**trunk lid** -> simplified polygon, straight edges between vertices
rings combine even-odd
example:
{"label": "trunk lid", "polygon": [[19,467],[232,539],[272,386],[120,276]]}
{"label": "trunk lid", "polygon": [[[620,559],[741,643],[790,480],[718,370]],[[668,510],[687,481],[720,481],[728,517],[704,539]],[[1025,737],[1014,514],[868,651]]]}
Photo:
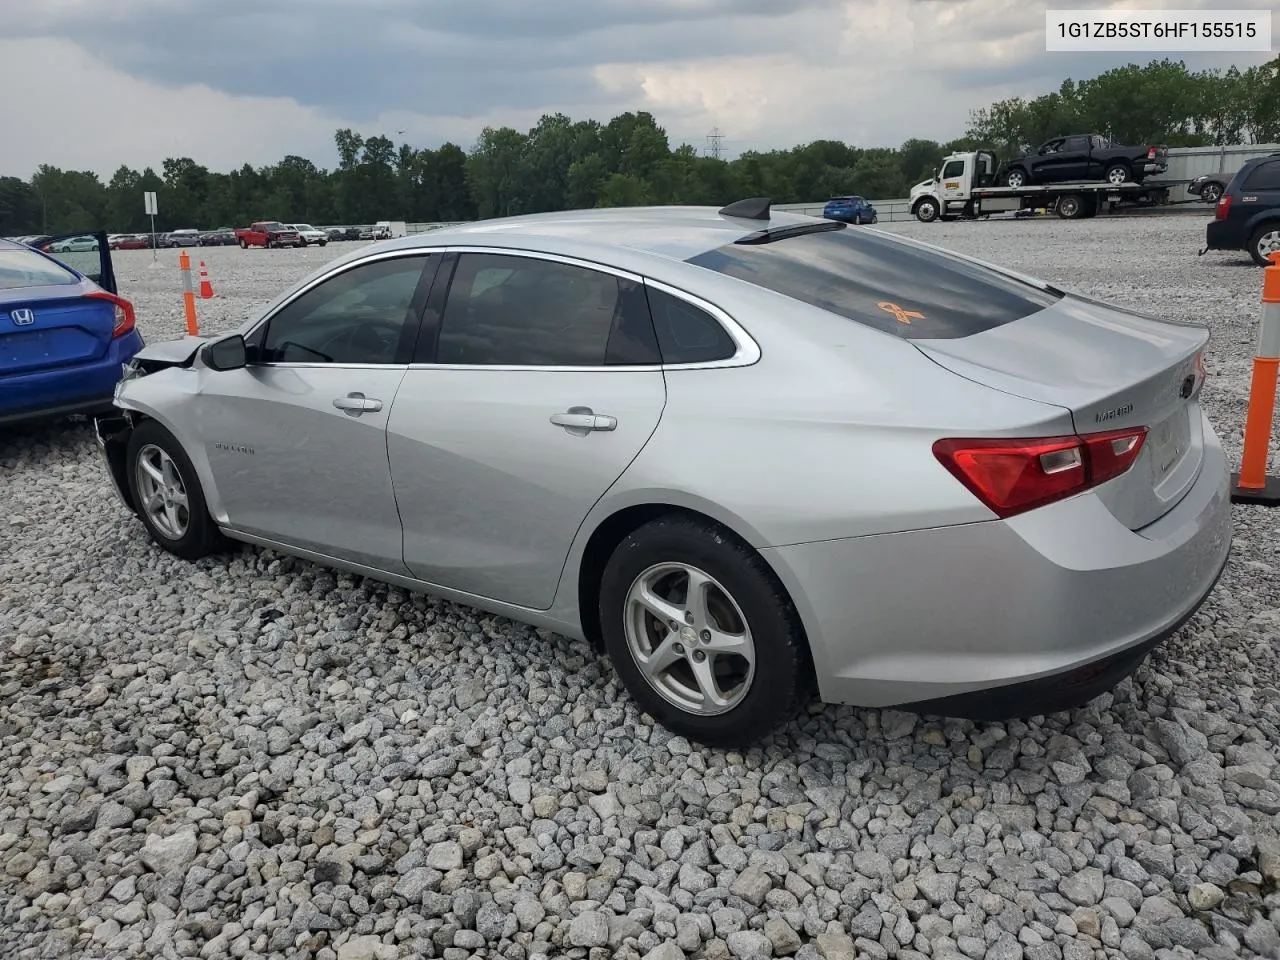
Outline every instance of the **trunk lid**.
{"label": "trunk lid", "polygon": [[109,301],[68,294],[67,286],[24,288],[0,297],[0,335],[0,375],[25,373],[38,370],[70,366],[102,358],[109,348],[114,328],[114,307]]}
{"label": "trunk lid", "polygon": [[1203,379],[1198,356],[1210,337],[1206,328],[1162,321],[1083,298],[1068,296],[1049,308],[962,339],[913,339],[915,346],[944,368],[974,381],[1011,394],[1068,408],[1079,434],[1142,426],[1149,430],[1138,460],[1128,472],[1094,491],[1122,523],[1136,531],[1160,518],[1180,501],[1197,478],[1204,453],[1199,394]]}

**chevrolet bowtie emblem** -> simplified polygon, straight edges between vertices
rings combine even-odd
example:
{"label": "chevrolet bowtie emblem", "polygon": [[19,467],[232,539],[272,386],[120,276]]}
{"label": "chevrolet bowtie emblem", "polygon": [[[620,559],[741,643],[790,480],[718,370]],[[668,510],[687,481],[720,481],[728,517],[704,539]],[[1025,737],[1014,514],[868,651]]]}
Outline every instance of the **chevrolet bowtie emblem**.
{"label": "chevrolet bowtie emblem", "polygon": [[918,312],[905,310],[897,304],[889,301],[882,301],[878,303],[878,307],[883,310],[892,314],[899,323],[906,324],[910,324],[913,319],[924,319],[924,315]]}

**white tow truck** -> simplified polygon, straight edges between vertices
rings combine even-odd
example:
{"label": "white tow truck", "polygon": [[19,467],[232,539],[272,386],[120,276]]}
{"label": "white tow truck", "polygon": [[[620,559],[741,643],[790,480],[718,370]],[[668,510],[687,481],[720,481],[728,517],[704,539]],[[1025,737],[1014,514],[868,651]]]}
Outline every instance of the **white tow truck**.
{"label": "white tow truck", "polygon": [[1129,204],[1150,205],[1168,202],[1167,187],[1127,182],[1118,184],[1092,181],[1076,181],[1014,187],[997,185],[999,165],[994,154],[987,151],[953,153],[944,158],[937,176],[914,186],[910,193],[910,211],[920,221],[973,219],[1000,212],[1048,210],[1065,219],[1086,218]]}

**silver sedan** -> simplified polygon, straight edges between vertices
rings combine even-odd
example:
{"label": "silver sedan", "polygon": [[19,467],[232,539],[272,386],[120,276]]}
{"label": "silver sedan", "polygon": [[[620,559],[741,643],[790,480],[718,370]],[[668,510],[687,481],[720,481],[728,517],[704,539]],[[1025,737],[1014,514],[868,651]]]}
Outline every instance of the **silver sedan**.
{"label": "silver sedan", "polygon": [[369,245],[325,265],[232,334],[148,346],[132,364],[97,432],[117,492],[161,548],[191,560],[246,541],[600,643],[636,702],[667,727],[708,744],[749,744],[783,724],[811,698],[975,718],[1050,713],[1089,700],[1132,671],[1204,601],[1225,564],[1231,540],[1228,464],[1200,404],[1207,330],[1136,315],[921,243],[773,210],[753,199],[725,207],[594,210],[485,221]]}

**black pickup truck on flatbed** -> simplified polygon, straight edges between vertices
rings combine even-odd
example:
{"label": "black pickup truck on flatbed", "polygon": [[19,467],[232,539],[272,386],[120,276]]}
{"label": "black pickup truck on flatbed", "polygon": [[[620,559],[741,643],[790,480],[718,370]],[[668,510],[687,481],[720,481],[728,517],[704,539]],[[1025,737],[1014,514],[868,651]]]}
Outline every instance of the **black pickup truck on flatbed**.
{"label": "black pickup truck on flatbed", "polygon": [[1168,151],[1164,145],[1131,146],[1115,143],[1098,134],[1076,134],[1052,139],[1026,154],[1011,160],[1005,165],[1001,181],[1005,185],[1015,188],[1036,184],[1091,181],[1105,182],[1117,186],[1127,183],[1141,184],[1145,177],[1166,172]]}

